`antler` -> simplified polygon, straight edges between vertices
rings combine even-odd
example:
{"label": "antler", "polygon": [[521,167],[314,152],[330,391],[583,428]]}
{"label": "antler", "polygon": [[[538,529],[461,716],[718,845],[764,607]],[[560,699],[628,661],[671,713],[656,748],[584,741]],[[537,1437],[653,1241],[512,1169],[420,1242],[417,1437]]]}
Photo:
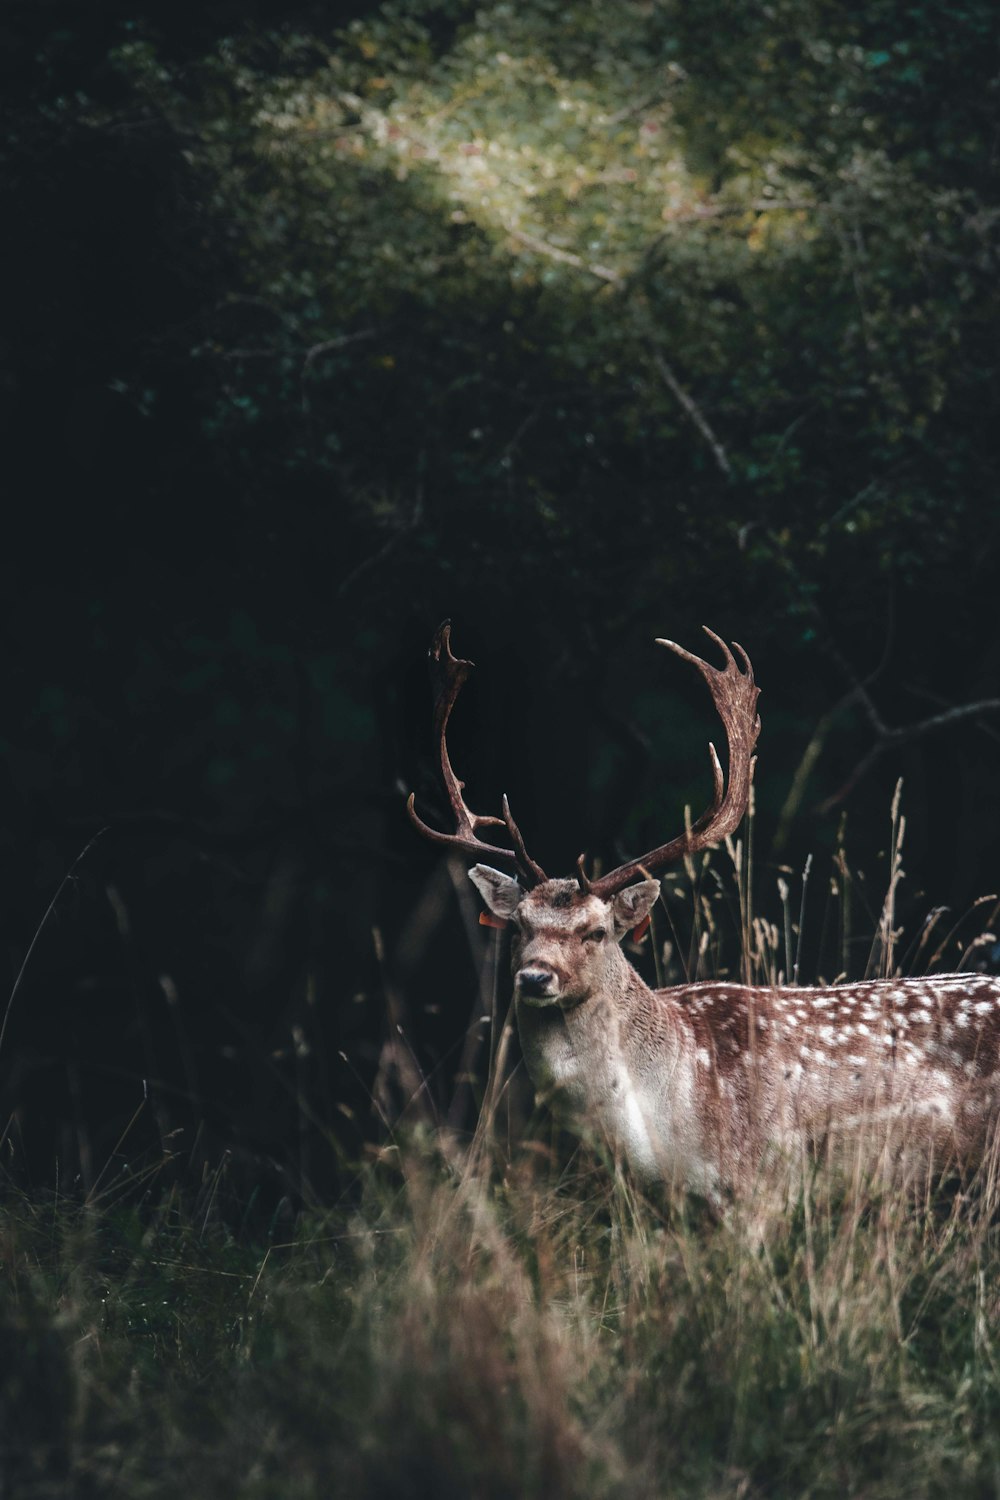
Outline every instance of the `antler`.
{"label": "antler", "polygon": [[695,666],[705,680],[728,737],[729,784],[726,790],[722,770],[714,745],[709,745],[714,787],[711,805],[683,834],[591,882],[584,872],[583,855],[577,864],[580,887],[606,899],[633,882],[734,832],[747,809],[755,761],[752,753],[761,727],[756,707],[759,690],[755,685],[751,663],[742,647],[733,642],[746,670],[741,671],[726,643],[705,626],[705,633],[721,648],[725,657],[725,668],[717,669],[673,642],[661,639],[656,641]]}
{"label": "antler", "polygon": [[[513,819],[507,798],[503,797],[503,818],[476,814],[468,808],[462,795],[465,783],[457,778],[451,765],[446,739],[448,722],[459,693],[473,666],[471,662],[454,657],[450,645],[450,621],[445,621],[438,628],[430,647],[429,656],[434,697],[434,725],[439,744],[442,776],[456,823],[456,832],[451,834],[435,830],[421,820],[414,809],[414,794],[410,794],[407,804],[408,815],[419,832],[432,841],[515,868],[530,888],[547,878],[542,868],[528,856],[521,833]],[[514,846],[513,850],[487,843],[477,838],[478,830],[487,827],[506,827]]]}

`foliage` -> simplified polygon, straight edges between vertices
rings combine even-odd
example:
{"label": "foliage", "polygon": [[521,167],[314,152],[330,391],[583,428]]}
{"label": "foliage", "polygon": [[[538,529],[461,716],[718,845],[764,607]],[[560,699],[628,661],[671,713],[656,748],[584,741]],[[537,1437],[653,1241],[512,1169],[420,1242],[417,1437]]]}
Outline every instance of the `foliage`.
{"label": "foliage", "polygon": [[[929,10],[852,13],[800,1],[718,15],[711,7],[548,5],[452,11],[443,43],[440,6],[388,3],[329,39],[295,34],[268,48],[231,42],[181,78],[145,42],[126,43],[111,58],[132,93],[190,139],[185,152],[202,195],[201,217],[233,245],[230,289],[191,356],[205,366],[208,434],[267,485],[287,474],[324,475],[361,530],[401,541],[412,567],[464,555],[482,578],[509,562],[501,537],[515,527],[525,568],[570,601],[608,607],[608,579],[628,567],[632,594],[684,589],[684,576],[747,573],[746,596],[765,583],[785,614],[832,600],[846,628],[889,572],[911,589],[945,579],[993,513],[987,429],[997,319],[989,116],[975,87],[953,85],[966,58],[982,76],[992,15],[984,5],[944,20]],[[611,502],[628,485],[628,526]]]}

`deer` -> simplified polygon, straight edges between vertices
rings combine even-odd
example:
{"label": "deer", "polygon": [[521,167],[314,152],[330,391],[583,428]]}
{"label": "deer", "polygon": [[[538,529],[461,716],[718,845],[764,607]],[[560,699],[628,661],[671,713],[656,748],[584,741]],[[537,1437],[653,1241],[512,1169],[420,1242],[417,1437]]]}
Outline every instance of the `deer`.
{"label": "deer", "polygon": [[[447,732],[452,709],[474,664],[453,655],[446,621],[430,646],[435,736],[455,831],[433,827],[419,817],[412,792],[406,805],[410,821],[425,839],[479,861],[468,872],[485,905],[480,922],[510,928],[516,1022],[524,1062],[536,1093],[585,1135],[598,1139],[643,1188],[678,1184],[718,1209],[750,1189],[773,1152],[813,1151],[874,1123],[885,1149],[915,1151],[921,1162],[964,1170],[983,1162],[995,1140],[1000,1109],[1000,979],[972,972],[806,986],[697,980],[652,990],[622,950],[627,934],[642,935],[661,892],[658,872],[735,834],[748,808],[760,725],[752,664],[743,648],[703,629],[723,654],[718,668],[669,640],[656,641],[698,670],[727,736],[727,775],[712,744],[708,745],[714,792],[706,810],[677,836],[597,877],[588,876],[582,854],[571,877],[550,879],[528,851],[505,794],[500,817],[471,812],[449,758]],[[506,830],[502,844],[480,836],[492,829]]]}

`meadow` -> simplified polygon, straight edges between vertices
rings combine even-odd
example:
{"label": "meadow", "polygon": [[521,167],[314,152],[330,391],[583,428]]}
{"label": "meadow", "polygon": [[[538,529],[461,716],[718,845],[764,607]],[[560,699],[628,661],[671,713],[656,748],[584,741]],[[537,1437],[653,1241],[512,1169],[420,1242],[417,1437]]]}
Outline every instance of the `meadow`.
{"label": "meadow", "polygon": [[823,1168],[797,1175],[762,1238],[739,1212],[718,1223],[692,1203],[647,1203],[581,1152],[557,1173],[549,1151],[526,1143],[503,1165],[437,1136],[390,1148],[359,1171],[350,1203],[300,1217],[287,1237],[247,1239],[227,1224],[225,1177],[206,1183],[200,1196],[116,1205],[114,1188],[86,1206],[5,1192],[1,1230],[4,1496],[387,1496],[988,1495],[1000,1484],[1000,1273],[995,1180],[965,1191],[933,1184],[916,1197]]}
{"label": "meadow", "polygon": [[[756,1195],[717,1218],[693,1196],[643,1197],[595,1148],[561,1135],[544,1113],[518,1118],[508,1063],[510,1039],[500,1025],[471,1134],[449,1128],[430,1108],[410,1107],[346,1172],[334,1201],[278,1207],[263,1220],[225,1160],[194,1183],[155,1158],[117,1153],[87,1193],[27,1189],[17,1173],[16,1132],[7,1130],[0,1224],[1,1497],[282,1497],[546,1497],[994,1495],[1000,1488],[1000,1193],[993,1161],[971,1181],[929,1173],[902,1183],[862,1149],[771,1163]],[[745,954],[782,976],[783,924],[744,925]],[[713,926],[687,934],[696,961],[712,961]],[[879,928],[894,937],[892,883]]]}

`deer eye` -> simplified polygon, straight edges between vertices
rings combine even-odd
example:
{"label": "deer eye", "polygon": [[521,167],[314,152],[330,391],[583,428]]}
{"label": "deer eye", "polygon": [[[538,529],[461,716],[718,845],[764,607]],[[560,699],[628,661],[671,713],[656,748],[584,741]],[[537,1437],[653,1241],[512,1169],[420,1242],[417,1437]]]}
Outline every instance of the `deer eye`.
{"label": "deer eye", "polygon": [[598,943],[603,941],[607,935],[606,929],[599,927],[583,934],[583,942],[593,942]]}

